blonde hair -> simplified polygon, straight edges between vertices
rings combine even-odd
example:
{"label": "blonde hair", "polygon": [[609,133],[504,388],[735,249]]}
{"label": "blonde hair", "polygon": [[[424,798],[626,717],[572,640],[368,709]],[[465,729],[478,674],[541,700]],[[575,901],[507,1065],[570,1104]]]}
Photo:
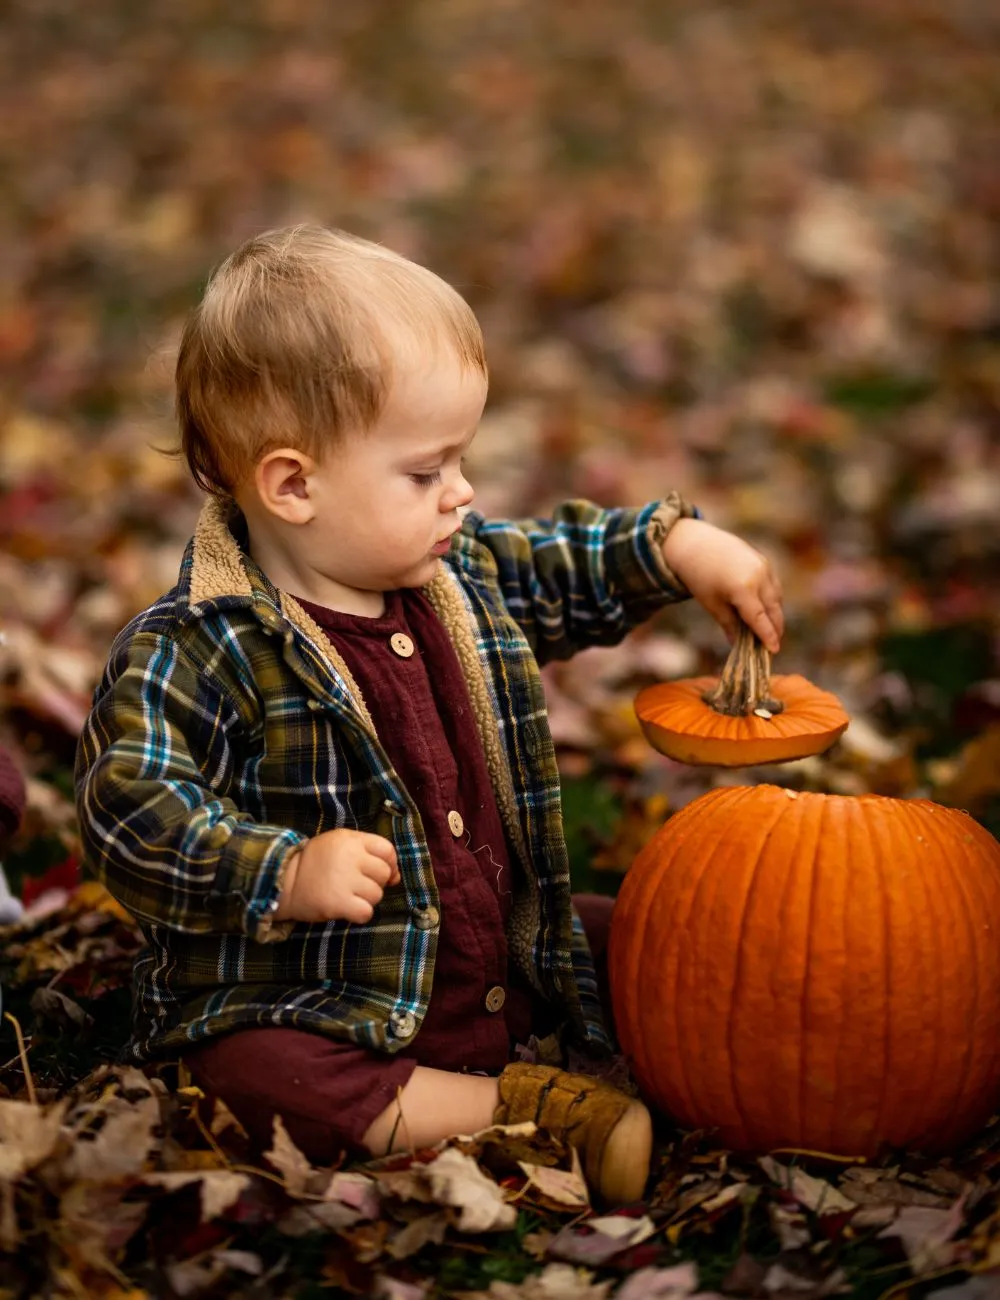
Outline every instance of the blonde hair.
{"label": "blonde hair", "polygon": [[462,366],[487,374],[483,338],[474,313],[458,292],[431,271],[379,245],[338,230],[304,225],[266,232],[247,241],[213,271],[201,301],[184,326],[176,368],[176,408],[182,448],[196,483],[215,495],[228,495],[265,453],[290,445],[317,457],[348,433],[367,430],[379,418],[391,386],[394,363],[403,352],[450,347]]}

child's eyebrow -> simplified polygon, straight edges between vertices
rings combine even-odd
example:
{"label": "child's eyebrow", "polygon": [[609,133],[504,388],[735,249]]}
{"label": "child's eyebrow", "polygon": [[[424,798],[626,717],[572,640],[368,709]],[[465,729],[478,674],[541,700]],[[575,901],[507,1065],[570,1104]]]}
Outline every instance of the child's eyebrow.
{"label": "child's eyebrow", "polygon": [[437,457],[458,449],[466,449],[470,444],[475,432],[463,437],[421,447],[419,446],[407,453],[407,459],[415,458],[420,459]]}

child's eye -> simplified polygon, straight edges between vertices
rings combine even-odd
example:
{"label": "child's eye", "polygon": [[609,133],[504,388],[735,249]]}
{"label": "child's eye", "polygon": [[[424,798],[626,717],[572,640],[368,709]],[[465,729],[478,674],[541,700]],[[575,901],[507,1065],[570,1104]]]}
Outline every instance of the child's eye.
{"label": "child's eye", "polygon": [[419,486],[424,487],[433,486],[441,481],[441,474],[439,469],[429,474],[414,473],[410,476],[413,482]]}

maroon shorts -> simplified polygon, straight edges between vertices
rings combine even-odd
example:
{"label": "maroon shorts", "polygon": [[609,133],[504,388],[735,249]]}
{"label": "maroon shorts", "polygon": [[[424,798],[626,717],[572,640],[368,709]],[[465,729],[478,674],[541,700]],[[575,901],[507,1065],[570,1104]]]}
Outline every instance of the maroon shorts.
{"label": "maroon shorts", "polygon": [[[420,1061],[415,1057],[392,1056],[294,1028],[268,1027],[240,1030],[210,1041],[187,1054],[184,1059],[197,1084],[208,1094],[222,1099],[246,1130],[255,1146],[264,1151],[271,1145],[274,1117],[279,1114],[291,1138],[314,1164],[327,1165],[336,1162],[342,1154],[364,1155],[363,1135],[406,1083]],[[607,943],[613,900],[600,895],[574,895],[573,903],[583,923],[594,958],[601,993],[610,1025],[607,992]]]}

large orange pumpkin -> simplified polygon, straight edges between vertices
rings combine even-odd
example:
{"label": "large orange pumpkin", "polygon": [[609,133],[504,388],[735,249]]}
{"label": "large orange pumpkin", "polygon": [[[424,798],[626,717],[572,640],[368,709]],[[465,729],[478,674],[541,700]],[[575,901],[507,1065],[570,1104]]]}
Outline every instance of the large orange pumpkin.
{"label": "large orange pumpkin", "polygon": [[938,1152],[952,1147],[981,1127],[1000,1101],[1000,844],[970,816],[926,801],[800,793],[764,785],[713,789],[670,817],[639,854],[619,890],[610,939],[610,980],[619,1039],[645,1097],[687,1127],[715,1129],[724,1146],[749,1152],[792,1148],[871,1157],[885,1145]]}

